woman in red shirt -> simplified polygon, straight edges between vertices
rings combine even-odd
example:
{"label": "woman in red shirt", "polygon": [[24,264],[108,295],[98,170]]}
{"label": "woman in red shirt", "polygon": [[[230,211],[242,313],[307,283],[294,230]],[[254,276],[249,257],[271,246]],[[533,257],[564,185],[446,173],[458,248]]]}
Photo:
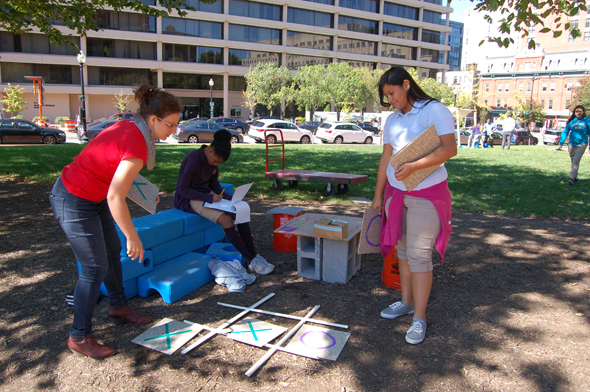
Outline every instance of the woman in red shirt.
{"label": "woman in red shirt", "polygon": [[72,352],[98,359],[113,355],[117,351],[99,344],[91,335],[93,309],[99,293],[100,285],[104,282],[110,302],[108,314],[115,324],[120,325],[126,322],[135,325],[142,325],[152,320],[148,317],[137,316],[128,305],[123,286],[120,254],[122,247],[115,225],[119,226],[127,240],[126,247],[128,256],[142,262],[144,251],[138,235],[132,222],[125,198],[135,177],[144,166],[149,170],[153,169],[155,161],[155,140],[165,139],[174,132],[183,108],[173,95],[150,86],[142,86],[135,91],[135,98],[140,107],[134,123],[129,121],[120,121],[106,129],[93,139],[71,163],[63,169],[50,194],[50,200],[54,216],[64,231],[81,266],[81,271],[74,292],[74,319],[68,342],[68,346]]}

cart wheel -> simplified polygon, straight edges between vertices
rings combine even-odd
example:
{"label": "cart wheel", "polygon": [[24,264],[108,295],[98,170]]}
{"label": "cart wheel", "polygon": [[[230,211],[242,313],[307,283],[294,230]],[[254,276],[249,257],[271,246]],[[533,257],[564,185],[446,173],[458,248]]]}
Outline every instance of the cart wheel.
{"label": "cart wheel", "polygon": [[289,180],[289,187],[292,188],[297,188],[298,186],[298,181],[296,180]]}
{"label": "cart wheel", "polygon": [[279,191],[281,191],[283,189],[283,185],[281,181],[279,180],[273,180],[273,189]]}
{"label": "cart wheel", "polygon": [[333,184],[329,183],[324,187],[323,192],[323,194],[326,196],[332,196],[336,194],[336,188]]}
{"label": "cart wheel", "polygon": [[338,184],[337,187],[337,192],[340,194],[345,194],[347,193],[349,189],[349,185],[347,184]]}

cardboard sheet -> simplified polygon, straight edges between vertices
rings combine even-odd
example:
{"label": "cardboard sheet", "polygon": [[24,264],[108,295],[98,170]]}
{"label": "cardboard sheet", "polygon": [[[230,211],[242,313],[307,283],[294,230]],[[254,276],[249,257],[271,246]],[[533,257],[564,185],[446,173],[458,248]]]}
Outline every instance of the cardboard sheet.
{"label": "cardboard sheet", "polygon": [[231,339],[259,347],[262,347],[276,338],[285,332],[287,328],[282,327],[253,318],[247,318],[231,326],[232,332],[228,335]]}
{"label": "cardboard sheet", "polygon": [[302,235],[310,237],[316,237],[314,233],[314,223],[323,217],[333,220],[340,220],[348,223],[348,234],[342,241],[349,241],[360,232],[362,225],[362,218],[339,215],[309,214],[304,214],[285,223],[285,224],[274,231],[276,233],[291,234]]}
{"label": "cardboard sheet", "polygon": [[145,178],[138,174],[134,180],[130,189],[127,195],[127,197],[152,214],[156,213],[157,200],[159,192],[159,189]]}
{"label": "cardboard sheet", "polygon": [[[441,144],[439,136],[434,125],[432,125],[391,157],[390,163],[395,170],[405,163],[409,162],[413,162],[428,155],[438,148]],[[441,166],[437,165],[416,171],[402,181],[409,192],[418,185],[427,177]]]}
{"label": "cardboard sheet", "polygon": [[133,343],[156,350],[168,355],[172,354],[196,335],[203,329],[202,326],[189,324],[165,318],[143,333],[131,341]]}
{"label": "cardboard sheet", "polygon": [[358,254],[381,253],[380,242],[380,237],[382,217],[378,210],[368,207],[364,212],[360,241],[359,245]]}
{"label": "cardboard sheet", "polygon": [[300,355],[312,358],[316,357],[336,361],[339,355],[350,337],[350,333],[336,330],[328,329],[310,325],[303,325],[291,340],[286,347],[291,352]]}

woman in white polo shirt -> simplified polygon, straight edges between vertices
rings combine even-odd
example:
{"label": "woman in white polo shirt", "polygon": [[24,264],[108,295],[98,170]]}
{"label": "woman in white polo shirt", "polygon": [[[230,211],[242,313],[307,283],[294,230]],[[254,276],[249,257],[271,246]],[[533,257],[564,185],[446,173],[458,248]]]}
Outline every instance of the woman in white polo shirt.
{"label": "woman in white polo shirt", "polygon": [[[426,332],[426,309],[432,285],[432,249],[435,245],[443,260],[451,229],[451,198],[447,180],[447,171],[443,164],[457,153],[453,116],[445,106],[425,93],[417,84],[406,70],[400,67],[392,67],[383,74],[378,84],[381,105],[397,110],[387,118],[383,128],[383,152],[380,160],[375,195],[371,206],[382,212],[381,247],[384,256],[391,253],[393,245],[397,247],[403,298],[381,312],[382,317],[392,319],[413,313],[413,320],[406,334],[406,341],[411,344],[422,343]],[[390,157],[431,126],[435,125],[442,145],[429,155],[416,161],[404,164],[396,171],[389,163]],[[432,166],[441,166],[426,178],[412,191],[408,192],[402,181],[415,171]]]}

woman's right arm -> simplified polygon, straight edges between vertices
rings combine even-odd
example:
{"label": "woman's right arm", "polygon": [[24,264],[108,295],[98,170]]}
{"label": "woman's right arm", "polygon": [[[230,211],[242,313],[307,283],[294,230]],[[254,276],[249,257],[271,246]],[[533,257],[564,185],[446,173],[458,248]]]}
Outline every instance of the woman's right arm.
{"label": "woman's right arm", "polygon": [[389,163],[391,157],[393,153],[393,147],[388,143],[383,145],[383,152],[379,162],[377,181],[374,198],[372,204],[372,208],[377,209],[381,214],[383,203],[383,196],[386,185],[388,180],[387,177],[387,170]]}

